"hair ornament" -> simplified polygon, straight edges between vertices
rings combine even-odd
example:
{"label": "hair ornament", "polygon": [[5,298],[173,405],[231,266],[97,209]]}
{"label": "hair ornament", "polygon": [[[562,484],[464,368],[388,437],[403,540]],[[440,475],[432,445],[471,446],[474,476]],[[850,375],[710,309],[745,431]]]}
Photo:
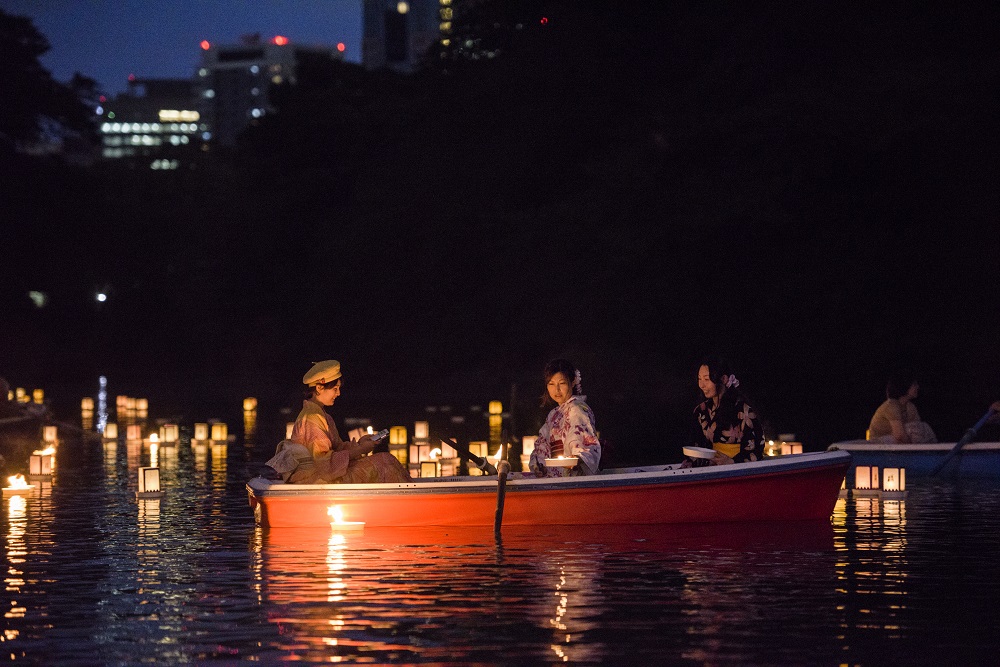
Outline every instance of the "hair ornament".
{"label": "hair ornament", "polygon": [[580,371],[577,369],[574,377],[573,386],[577,394],[582,394],[582,379]]}
{"label": "hair ornament", "polygon": [[732,387],[739,387],[739,381],[735,375],[729,375],[725,385],[727,388]]}

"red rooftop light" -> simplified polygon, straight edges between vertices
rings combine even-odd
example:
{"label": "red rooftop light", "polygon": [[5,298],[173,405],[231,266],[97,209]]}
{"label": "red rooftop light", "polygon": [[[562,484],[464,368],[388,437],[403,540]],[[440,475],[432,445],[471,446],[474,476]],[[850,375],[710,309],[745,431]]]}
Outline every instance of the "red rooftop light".
{"label": "red rooftop light", "polygon": [[343,42],[339,42],[336,47],[339,52],[343,52],[346,50],[346,46]]}
{"label": "red rooftop light", "polygon": [[204,50],[208,50],[212,47],[211,46],[210,42],[206,40],[202,40],[200,43],[201,48]]}
{"label": "red rooftop light", "polygon": [[280,46],[287,45],[289,42],[288,38],[283,36],[275,36],[273,39],[273,43]]}

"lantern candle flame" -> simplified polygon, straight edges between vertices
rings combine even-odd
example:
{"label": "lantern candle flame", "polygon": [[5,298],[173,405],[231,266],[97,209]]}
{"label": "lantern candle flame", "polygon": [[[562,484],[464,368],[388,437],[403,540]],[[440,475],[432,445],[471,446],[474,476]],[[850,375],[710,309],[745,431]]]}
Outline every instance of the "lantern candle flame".
{"label": "lantern candle flame", "polygon": [[24,476],[20,474],[7,477],[8,482],[8,486],[3,488],[3,495],[17,495],[34,489],[34,486],[28,484]]}

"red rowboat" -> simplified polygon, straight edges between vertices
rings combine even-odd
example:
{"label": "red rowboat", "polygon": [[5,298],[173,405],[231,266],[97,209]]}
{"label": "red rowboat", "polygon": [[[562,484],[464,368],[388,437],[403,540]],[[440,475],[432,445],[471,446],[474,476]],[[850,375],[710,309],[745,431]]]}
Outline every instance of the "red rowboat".
{"label": "red rowboat", "polygon": [[[607,470],[593,476],[565,478],[511,478],[506,484],[503,526],[578,525],[620,525],[829,519],[852,457],[845,451],[830,451],[779,457],[758,462],[680,469],[676,465]],[[249,502],[259,525],[273,527],[329,527],[336,512],[345,522],[363,522],[366,527],[397,526],[494,526],[498,486],[497,477],[426,478],[400,484],[287,484],[258,477],[247,483]]]}

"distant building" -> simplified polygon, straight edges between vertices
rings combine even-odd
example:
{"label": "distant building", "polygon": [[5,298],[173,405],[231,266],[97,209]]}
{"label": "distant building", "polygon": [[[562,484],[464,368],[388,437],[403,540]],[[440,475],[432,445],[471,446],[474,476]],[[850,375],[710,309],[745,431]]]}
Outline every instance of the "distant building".
{"label": "distant building", "polygon": [[195,97],[191,81],[172,79],[140,79],[129,77],[128,91],[107,102],[102,109],[102,120],[99,129],[101,140],[101,157],[106,160],[125,160],[135,165],[155,169],[175,169],[193,164],[198,156],[201,135],[206,127],[195,107]]}
{"label": "distant building", "polygon": [[410,72],[422,63],[437,42],[447,46],[453,15],[453,0],[363,0],[363,16],[362,65],[370,69],[385,67],[402,72]]}
{"label": "distant building", "polygon": [[242,131],[275,110],[268,96],[272,86],[295,83],[297,66],[306,58],[312,56],[328,57],[339,60],[343,58],[344,44],[328,47],[292,45],[286,37],[277,36],[268,41],[262,41],[259,35],[245,36],[240,45],[216,45],[202,41],[203,59],[196,77],[197,107],[207,126],[206,140],[225,146],[233,145]]}

